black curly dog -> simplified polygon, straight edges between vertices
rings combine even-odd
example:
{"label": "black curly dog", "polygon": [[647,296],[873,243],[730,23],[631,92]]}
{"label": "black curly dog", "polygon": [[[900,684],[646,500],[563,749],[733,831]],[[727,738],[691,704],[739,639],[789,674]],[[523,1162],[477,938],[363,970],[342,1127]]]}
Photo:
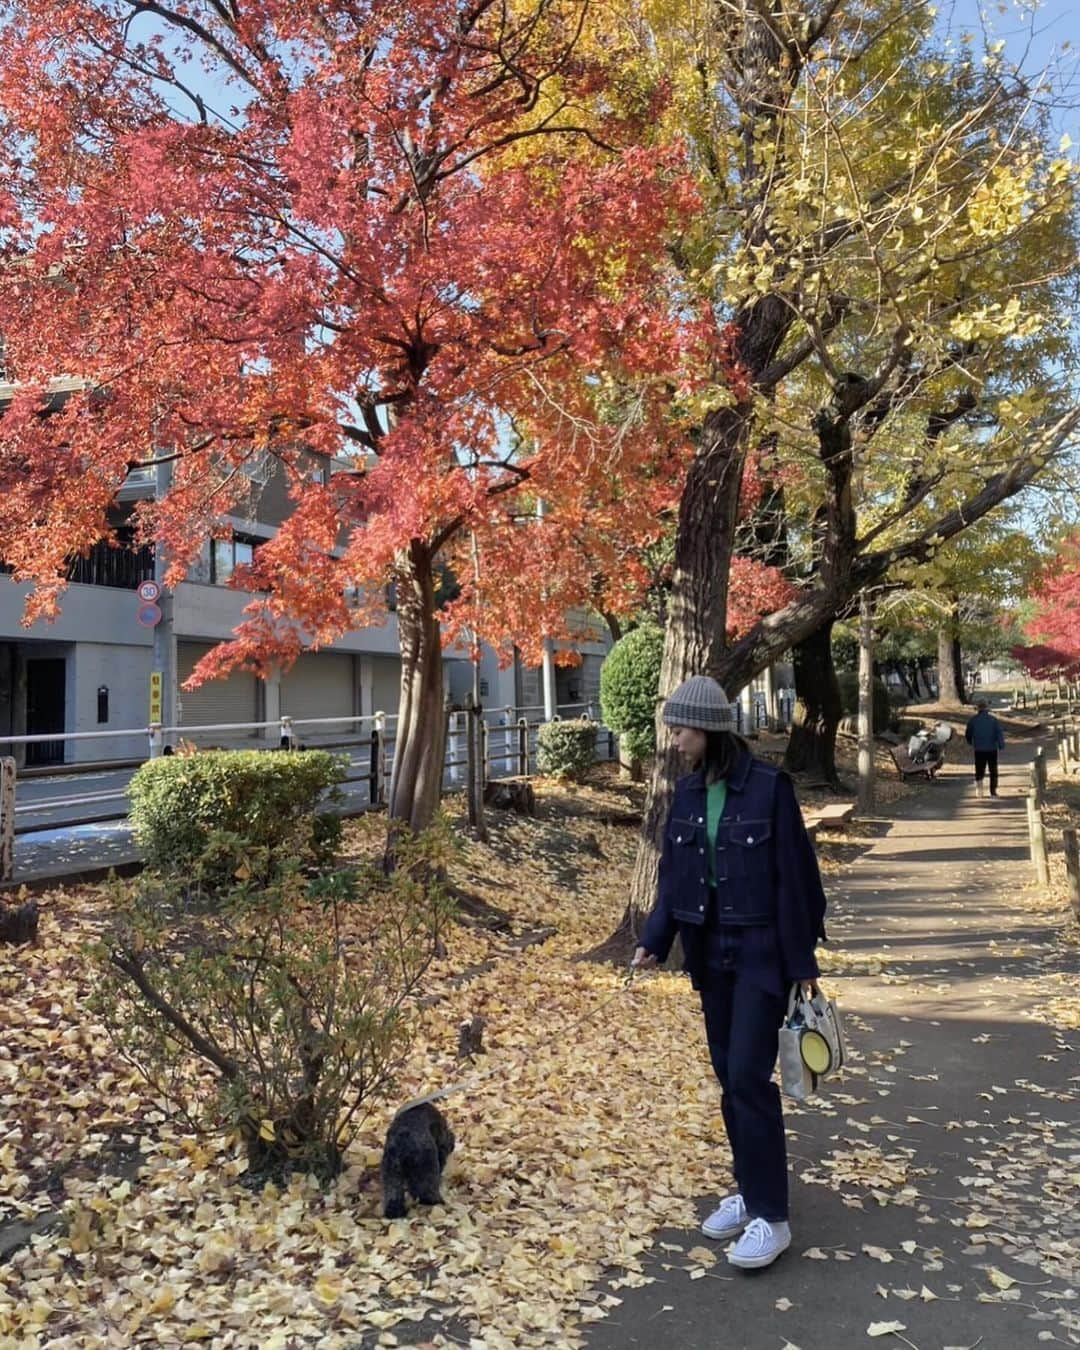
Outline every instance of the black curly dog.
{"label": "black curly dog", "polygon": [[402,1111],[393,1119],[387,1133],[381,1166],[385,1218],[400,1218],[406,1215],[406,1189],[420,1203],[430,1205],[443,1203],[440,1188],[442,1171],[454,1145],[454,1136],[441,1112],[432,1103],[423,1103]]}

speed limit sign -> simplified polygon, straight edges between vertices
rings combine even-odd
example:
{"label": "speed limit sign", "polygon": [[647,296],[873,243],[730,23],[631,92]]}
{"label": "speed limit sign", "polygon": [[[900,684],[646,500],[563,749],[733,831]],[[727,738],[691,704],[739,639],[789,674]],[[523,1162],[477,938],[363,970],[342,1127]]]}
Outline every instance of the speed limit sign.
{"label": "speed limit sign", "polygon": [[141,583],[138,588],[138,596],[141,601],[148,604],[155,602],[159,597],[161,593],[161,587],[155,580],[146,580]]}

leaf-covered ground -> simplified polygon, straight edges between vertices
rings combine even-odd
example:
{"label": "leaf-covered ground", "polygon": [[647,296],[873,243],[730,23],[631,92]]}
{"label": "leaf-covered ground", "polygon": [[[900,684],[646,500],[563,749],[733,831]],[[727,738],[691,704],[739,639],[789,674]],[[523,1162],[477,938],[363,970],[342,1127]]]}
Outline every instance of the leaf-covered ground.
{"label": "leaf-covered ground", "polygon": [[[694,1225],[696,1199],[723,1186],[726,1149],[698,1016],[683,979],[650,975],[627,989],[618,967],[578,959],[609,936],[623,915],[635,838],[636,791],[602,781],[578,791],[542,785],[537,821],[489,812],[490,843],[467,845],[454,879],[470,898],[428,980],[419,1034],[400,1087],[400,1101],[464,1081],[443,1103],[459,1141],[444,1183],[446,1205],[389,1223],[380,1217],[377,1166],[383,1133],[398,1100],[375,1108],[340,1177],[328,1190],[298,1178],[284,1189],[244,1187],[241,1162],[214,1143],[185,1136],[116,1058],[107,1037],[84,1010],[94,975],[83,948],[98,930],[101,896],[93,891],[47,894],[36,947],[0,950],[0,986],[6,1033],[0,1048],[0,1234],[62,1211],[62,1221],[35,1236],[0,1267],[0,1347],[212,1343],[216,1346],[375,1345],[569,1346],[646,1279],[643,1260],[659,1228]],[[841,1186],[855,1180],[894,1198],[919,1185],[904,1150],[859,1140],[823,1163],[822,1184]],[[719,1280],[716,1249],[693,1240],[671,1244],[664,1263],[689,1282]],[[456,1060],[458,1023],[476,1013],[486,1018],[485,1054],[469,1065]],[[829,961],[837,979],[874,969],[875,954],[841,947]],[[357,854],[378,848],[381,822],[368,818],[349,826],[349,848]],[[855,1053],[843,1086],[852,1093],[882,1068]],[[825,843],[826,868],[856,854],[866,842],[856,830],[834,851]],[[877,968],[882,981],[904,981],[884,952]]]}
{"label": "leaf-covered ground", "polygon": [[[669,978],[626,992],[619,970],[574,959],[609,935],[622,915],[635,832],[625,821],[636,796],[602,786],[571,793],[553,786],[542,792],[538,821],[490,813],[491,843],[467,845],[454,879],[474,901],[448,935],[446,955],[431,970],[415,1050],[401,1083],[401,1100],[477,1075],[480,1081],[445,1103],[459,1142],[445,1180],[446,1206],[389,1224],[378,1215],[377,1165],[383,1133],[397,1101],[375,1108],[341,1178],[325,1192],[297,1178],[287,1189],[252,1191],[239,1184],[240,1160],[175,1128],[84,1009],[95,976],[84,948],[100,932],[100,893],[56,890],[44,895],[38,945],[0,951],[0,985],[6,1032],[0,1051],[0,1215],[10,1242],[20,1224],[62,1211],[63,1223],[34,1237],[0,1268],[0,1345],[181,1344],[206,1340],[218,1345],[357,1344],[360,1332],[392,1346],[411,1324],[469,1326],[488,1346],[572,1343],[571,1322],[596,1315],[636,1273],[650,1231],[673,1214],[688,1214],[705,1173],[675,1162],[671,1137],[719,1138],[714,1089],[704,1069],[660,1118],[654,1107],[668,1082],[671,1035],[697,1040],[700,1031],[678,983]],[[486,1018],[485,1055],[470,1066],[456,1061],[458,1023],[478,1012]],[[348,827],[352,852],[378,848],[382,823],[371,817]],[[549,940],[525,947],[521,941],[551,928]],[[499,924],[486,905],[510,916]]]}

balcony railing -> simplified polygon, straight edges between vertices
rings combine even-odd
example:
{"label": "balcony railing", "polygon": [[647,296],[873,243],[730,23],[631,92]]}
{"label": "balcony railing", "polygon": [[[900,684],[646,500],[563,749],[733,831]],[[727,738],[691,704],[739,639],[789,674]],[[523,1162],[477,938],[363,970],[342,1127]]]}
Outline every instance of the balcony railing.
{"label": "balcony railing", "polygon": [[154,555],[152,546],[144,545],[139,547],[111,546],[104,542],[98,542],[87,555],[70,560],[66,578],[73,583],[135,590],[142,581],[154,579]]}

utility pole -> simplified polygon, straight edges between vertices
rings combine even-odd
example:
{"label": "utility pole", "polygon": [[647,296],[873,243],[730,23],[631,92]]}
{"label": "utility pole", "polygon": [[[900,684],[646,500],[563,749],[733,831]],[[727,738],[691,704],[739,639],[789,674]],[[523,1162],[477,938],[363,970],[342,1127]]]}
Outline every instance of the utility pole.
{"label": "utility pole", "polygon": [[[557,689],[554,654],[554,644],[551,638],[545,636],[543,640],[542,665],[542,695],[544,707],[544,722],[551,722],[558,712],[557,697]],[[536,513],[538,521],[542,521],[546,513],[544,500],[537,498]]]}
{"label": "utility pole", "polygon": [[[153,632],[152,671],[156,676],[161,695],[161,724],[166,727],[178,725],[178,664],[177,643],[174,627],[174,601],[172,593],[165,586],[165,576],[168,566],[168,559],[160,540],[154,540],[154,579],[161,589],[157,602],[163,616]],[[155,465],[155,498],[159,501],[167,494],[173,482],[173,463],[169,461]],[[155,448],[153,453],[156,459],[161,453]]]}

